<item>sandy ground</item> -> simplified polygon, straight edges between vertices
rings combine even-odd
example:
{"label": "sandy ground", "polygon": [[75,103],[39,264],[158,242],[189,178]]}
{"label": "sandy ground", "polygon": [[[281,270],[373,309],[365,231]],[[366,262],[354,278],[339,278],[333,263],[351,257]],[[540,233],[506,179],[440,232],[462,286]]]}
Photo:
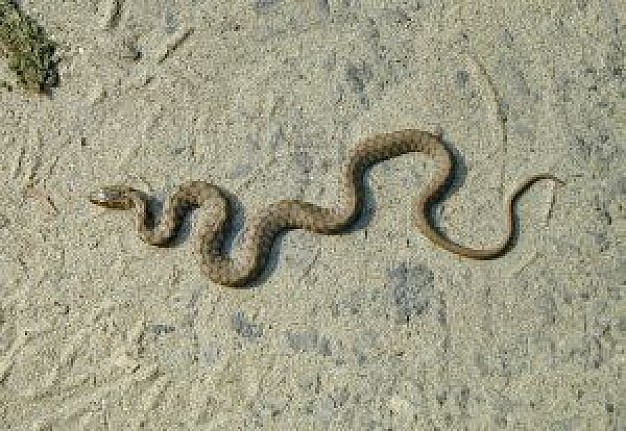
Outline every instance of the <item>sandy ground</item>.
{"label": "sandy ground", "polygon": [[[626,430],[626,244],[626,144],[625,9],[621,0],[498,2],[458,2],[351,0],[263,0],[23,1],[22,6],[60,44],[60,86],[48,97],[2,88],[0,142],[0,429],[151,429],[592,430]],[[369,172],[366,215],[348,235],[327,237],[296,231],[283,236],[273,251],[270,268],[256,288],[230,291],[203,278],[193,251],[193,217],[174,249],[154,249],[135,237],[131,215],[90,206],[85,196],[99,185],[122,182],[164,197],[186,179],[208,179],[225,187],[240,199],[237,223],[269,202],[284,198],[304,199],[331,206],[336,199],[336,179],[344,156],[362,137],[403,128],[441,131],[460,159],[454,191],[437,210],[436,222],[451,238],[476,247],[497,243],[504,233],[503,200],[522,179],[537,172],[553,172],[567,183],[559,188],[547,180],[533,187],[518,204],[521,225],[517,244],[505,257],[489,262],[467,261],[435,247],[412,226],[410,203],[433,173],[433,163],[424,155],[407,156],[377,166]],[[11,71],[0,61],[0,79],[12,80]]]}

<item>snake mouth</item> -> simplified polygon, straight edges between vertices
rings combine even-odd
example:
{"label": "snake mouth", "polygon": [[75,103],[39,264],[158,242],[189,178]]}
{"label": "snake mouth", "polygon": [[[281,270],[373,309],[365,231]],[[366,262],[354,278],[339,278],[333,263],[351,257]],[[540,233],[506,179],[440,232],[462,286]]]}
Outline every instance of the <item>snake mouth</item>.
{"label": "snake mouth", "polygon": [[132,201],[122,188],[114,186],[109,187],[103,187],[89,194],[88,198],[91,203],[100,206],[113,209],[128,209],[132,207]]}

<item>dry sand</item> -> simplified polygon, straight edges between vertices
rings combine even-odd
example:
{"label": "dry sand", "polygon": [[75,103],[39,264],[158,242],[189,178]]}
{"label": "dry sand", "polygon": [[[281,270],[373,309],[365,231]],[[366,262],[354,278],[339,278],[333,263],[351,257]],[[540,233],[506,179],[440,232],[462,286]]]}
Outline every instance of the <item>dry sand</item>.
{"label": "dry sand", "polygon": [[[0,87],[0,181],[0,429],[162,429],[581,430],[626,430],[626,355],[626,69],[625,65],[626,15],[622,0],[499,2],[467,2],[322,0],[26,1],[21,5],[59,44],[60,85],[46,97]],[[411,201],[432,173],[433,163],[421,154],[380,164],[369,172],[366,215],[350,234],[331,238],[296,231],[283,236],[273,251],[271,267],[257,287],[231,291],[202,278],[191,243],[196,231],[191,221],[174,249],[146,247],[135,235],[130,214],[93,208],[85,196],[100,185],[123,182],[164,197],[186,179],[210,179],[238,196],[241,206],[237,221],[271,201],[294,197],[332,206],[336,196],[335,183],[344,154],[364,136],[403,128],[439,131],[459,155],[456,187],[437,211],[436,223],[451,237],[473,247],[498,243],[504,231],[502,202],[515,185],[534,172],[553,172],[567,183],[562,188],[545,181],[533,187],[518,203],[521,226],[517,245],[503,258],[488,262],[468,261],[434,247],[411,225]],[[0,79],[11,81],[11,71],[0,61]]]}

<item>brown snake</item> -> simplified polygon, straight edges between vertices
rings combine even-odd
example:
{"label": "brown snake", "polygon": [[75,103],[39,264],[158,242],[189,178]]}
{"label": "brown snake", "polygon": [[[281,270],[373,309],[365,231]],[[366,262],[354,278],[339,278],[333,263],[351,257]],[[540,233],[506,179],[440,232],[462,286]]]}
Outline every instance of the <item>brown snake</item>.
{"label": "brown snake", "polygon": [[201,257],[201,269],[206,276],[215,282],[229,287],[239,287],[250,283],[262,272],[275,237],[281,231],[292,229],[302,229],[323,234],[338,234],[352,224],[360,214],[362,206],[363,186],[362,179],[365,169],[378,162],[411,152],[424,152],[435,160],[437,169],[433,179],[415,202],[414,214],[416,225],[424,235],[437,245],[451,252],[468,258],[485,260],[499,257],[507,251],[515,231],[514,204],[518,197],[534,183],[543,179],[551,179],[562,185],[561,180],[550,174],[540,174],[529,177],[514,190],[506,204],[507,224],[507,233],[501,244],[491,249],[473,249],[461,246],[448,239],[434,229],[429,219],[429,208],[441,195],[452,171],[452,155],[437,135],[418,130],[404,130],[376,135],[363,140],[356,148],[343,167],[340,183],[339,207],[325,208],[311,203],[298,200],[283,200],[270,204],[253,217],[243,237],[243,258],[239,263],[223,253],[224,236],[230,225],[230,206],[225,194],[218,186],[200,181],[194,181],[183,184],[165,203],[160,223],[154,226],[147,208],[148,197],[138,190],[125,186],[104,187],[90,195],[90,202],[109,208],[126,209],[135,208],[137,229],[140,237],[145,243],[161,246],[167,245],[175,235],[183,217],[192,208],[206,206],[210,217],[199,236],[198,253]]}

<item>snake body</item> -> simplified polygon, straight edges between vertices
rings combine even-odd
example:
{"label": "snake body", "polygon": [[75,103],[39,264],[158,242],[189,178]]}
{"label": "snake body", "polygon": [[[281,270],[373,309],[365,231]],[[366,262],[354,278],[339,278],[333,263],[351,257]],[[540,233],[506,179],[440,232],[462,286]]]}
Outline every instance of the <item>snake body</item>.
{"label": "snake body", "polygon": [[363,202],[363,174],[368,167],[381,161],[412,152],[422,152],[434,159],[437,168],[433,179],[418,197],[414,205],[414,221],[421,232],[435,244],[451,252],[465,257],[484,260],[499,257],[507,251],[515,230],[514,204],[518,197],[535,182],[544,179],[559,180],[551,174],[542,174],[531,176],[518,186],[508,200],[505,207],[507,226],[506,236],[500,244],[490,249],[473,249],[461,246],[450,240],[434,229],[429,217],[429,208],[441,195],[450,176],[453,164],[452,155],[438,136],[424,131],[410,129],[377,135],[364,139],[353,151],[345,163],[339,181],[339,206],[332,208],[327,208],[299,200],[283,200],[270,204],[254,216],[244,234],[242,259],[237,261],[226,255],[223,249],[225,235],[230,226],[231,214],[229,202],[224,192],[216,185],[201,181],[193,181],[183,184],[166,200],[160,222],[155,226],[147,209],[148,197],[143,193],[130,187],[118,185],[101,188],[90,195],[90,202],[108,208],[127,209],[134,208],[136,213],[136,225],[140,238],[149,245],[166,246],[175,235],[185,214],[193,208],[202,207],[208,211],[208,221],[202,227],[197,245],[203,273],[214,282],[231,287],[245,286],[255,280],[263,270],[276,235],[283,230],[301,229],[322,234],[337,234],[349,227],[360,214]]}

